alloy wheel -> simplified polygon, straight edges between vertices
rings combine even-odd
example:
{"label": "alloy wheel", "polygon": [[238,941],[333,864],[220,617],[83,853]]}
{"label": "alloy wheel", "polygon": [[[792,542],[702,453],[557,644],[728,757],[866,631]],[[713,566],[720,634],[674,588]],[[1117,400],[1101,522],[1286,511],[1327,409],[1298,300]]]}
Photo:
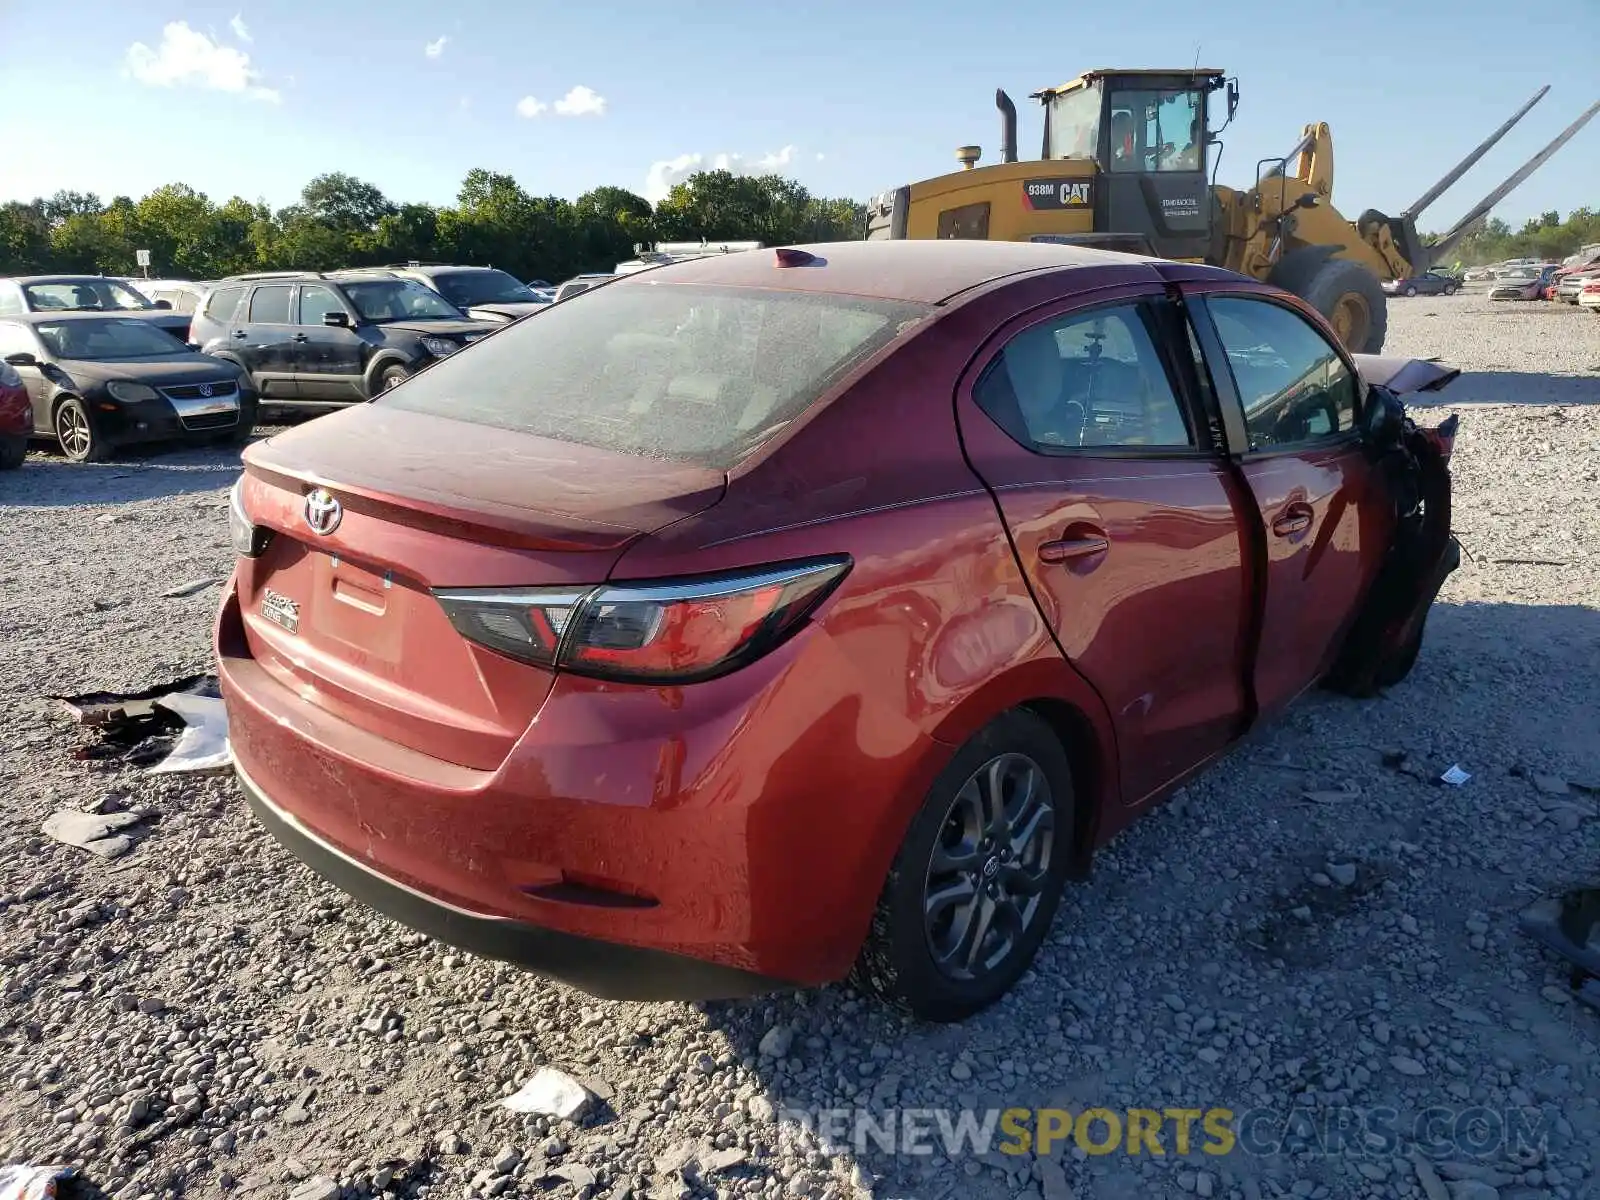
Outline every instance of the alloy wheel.
{"label": "alloy wheel", "polygon": [[93,435],[89,425],[87,415],[79,405],[69,402],[61,406],[56,415],[56,433],[64,454],[75,460],[82,460],[89,454],[93,441]]}
{"label": "alloy wheel", "polygon": [[962,981],[978,980],[1004,965],[1039,916],[1055,852],[1055,798],[1044,770],[1030,756],[1007,752],[988,761],[970,776],[949,805],[926,874],[923,904],[925,935],[936,966],[945,976]]}

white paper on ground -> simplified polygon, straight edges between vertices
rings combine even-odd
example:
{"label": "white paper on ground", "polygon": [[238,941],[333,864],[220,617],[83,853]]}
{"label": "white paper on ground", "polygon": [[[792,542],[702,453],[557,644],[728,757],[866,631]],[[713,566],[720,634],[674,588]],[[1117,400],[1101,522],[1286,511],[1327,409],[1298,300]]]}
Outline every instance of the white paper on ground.
{"label": "white paper on ground", "polygon": [[514,1113],[552,1115],[562,1119],[571,1119],[583,1111],[591,1102],[592,1096],[583,1085],[565,1073],[552,1068],[540,1068],[518,1091],[500,1102],[503,1107]]}
{"label": "white paper on ground", "polygon": [[221,698],[183,693],[176,693],[161,698],[157,703],[182,718],[186,726],[167,757],[150,769],[150,773],[197,772],[227,768],[232,760],[226,710]]}
{"label": "white paper on ground", "polygon": [[1471,775],[1461,768],[1460,764],[1454,764],[1440,776],[1441,782],[1453,786],[1460,786],[1470,780]]}

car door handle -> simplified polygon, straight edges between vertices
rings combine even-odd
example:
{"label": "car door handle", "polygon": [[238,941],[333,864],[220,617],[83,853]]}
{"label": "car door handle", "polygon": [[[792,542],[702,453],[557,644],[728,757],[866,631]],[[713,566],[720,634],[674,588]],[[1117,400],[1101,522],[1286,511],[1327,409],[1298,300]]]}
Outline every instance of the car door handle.
{"label": "car door handle", "polygon": [[1279,537],[1291,537],[1305,532],[1313,523],[1314,513],[1310,506],[1302,503],[1296,503],[1288,506],[1272,523],[1273,533]]}
{"label": "car door handle", "polygon": [[305,343],[309,341],[308,335],[302,334],[297,334],[292,336],[292,341],[298,343]]}
{"label": "car door handle", "polygon": [[1037,551],[1039,561],[1046,563],[1060,563],[1089,557],[1107,551],[1109,543],[1105,536],[1081,536],[1048,541],[1040,544]]}
{"label": "car door handle", "polygon": [[247,331],[240,329],[242,330],[234,330],[233,337],[237,339],[245,339],[247,336]]}

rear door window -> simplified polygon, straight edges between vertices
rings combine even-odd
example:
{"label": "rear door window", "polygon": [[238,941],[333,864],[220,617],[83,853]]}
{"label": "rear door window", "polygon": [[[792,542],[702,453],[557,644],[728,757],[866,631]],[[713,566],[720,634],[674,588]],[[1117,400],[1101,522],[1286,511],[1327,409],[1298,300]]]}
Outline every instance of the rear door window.
{"label": "rear door window", "polygon": [[257,288],[252,295],[249,306],[249,319],[251,323],[268,324],[290,324],[290,306],[292,287],[288,285],[270,285]]}
{"label": "rear door window", "polygon": [[824,294],[647,283],[603,287],[581,304],[558,304],[432,366],[376,403],[633,454],[723,469],[740,460],[815,402],[837,379],[896,337],[930,306]]}
{"label": "rear door window", "polygon": [[986,369],[973,389],[977,403],[1014,438],[1042,454],[1074,450],[1146,448],[1168,450],[1193,449],[1197,443],[1156,345],[1160,334],[1150,302],[1133,302],[1063,315],[1033,326],[1014,337]]}

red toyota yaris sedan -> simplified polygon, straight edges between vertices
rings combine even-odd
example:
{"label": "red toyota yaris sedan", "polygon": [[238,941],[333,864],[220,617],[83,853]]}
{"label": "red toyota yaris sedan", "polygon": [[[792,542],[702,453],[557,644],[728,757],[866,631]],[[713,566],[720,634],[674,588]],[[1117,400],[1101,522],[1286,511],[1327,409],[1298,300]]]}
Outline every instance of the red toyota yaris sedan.
{"label": "red toyota yaris sedan", "polygon": [[25,461],[29,436],[33,428],[33,413],[30,394],[22,377],[15,367],[0,359],[0,470],[17,469]]}
{"label": "red toyota yaris sedan", "polygon": [[[924,1017],[956,1020],[994,1001],[1017,980],[1043,941],[1068,879],[1131,817],[1329,673],[1354,691],[1397,680],[1414,660],[1428,606],[1449,567],[1447,438],[1421,435],[1310,309],[1274,290],[1220,270],[1061,246],[903,240],[740,252],[624,277],[496,332],[374,400],[249,447],[231,511],[238,564],[219,616],[215,642],[239,778],[259,819],[302,859],[356,897],[437,938],[615,998],[727,997],[846,978]],[[1453,373],[1411,362],[1405,378],[1435,387]]]}

